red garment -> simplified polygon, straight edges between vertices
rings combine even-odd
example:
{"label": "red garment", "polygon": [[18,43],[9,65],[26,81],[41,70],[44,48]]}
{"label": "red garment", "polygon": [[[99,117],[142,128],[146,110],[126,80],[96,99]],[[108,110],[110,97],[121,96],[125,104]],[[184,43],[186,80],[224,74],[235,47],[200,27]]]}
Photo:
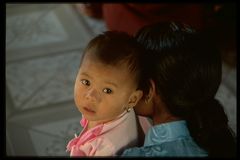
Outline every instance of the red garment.
{"label": "red garment", "polygon": [[109,30],[125,31],[130,34],[134,34],[142,27],[148,24],[151,24],[156,22],[167,21],[180,21],[190,25],[198,29],[203,29],[209,25],[209,19],[212,13],[207,9],[206,5],[188,4],[151,4],[147,3],[147,4],[141,3],[137,4],[125,3],[115,3],[111,4],[107,3],[103,3],[102,7],[103,11],[103,17]]}

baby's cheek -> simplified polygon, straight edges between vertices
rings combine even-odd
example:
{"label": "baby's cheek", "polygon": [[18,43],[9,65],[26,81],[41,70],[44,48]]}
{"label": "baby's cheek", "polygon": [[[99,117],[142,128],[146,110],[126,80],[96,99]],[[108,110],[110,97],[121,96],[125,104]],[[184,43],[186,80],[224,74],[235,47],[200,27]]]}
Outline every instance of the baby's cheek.
{"label": "baby's cheek", "polygon": [[81,98],[80,95],[81,97],[81,93],[79,87],[76,86],[74,90],[74,99],[76,104],[78,104]]}
{"label": "baby's cheek", "polygon": [[81,113],[81,101],[82,101],[80,97],[76,95],[75,97],[74,95],[75,106]]}
{"label": "baby's cheek", "polygon": [[74,96],[77,95],[79,95],[82,90],[81,85],[79,82],[76,82],[74,88]]}
{"label": "baby's cheek", "polygon": [[74,96],[75,102],[78,103],[81,101],[81,93],[79,91],[75,91]]}

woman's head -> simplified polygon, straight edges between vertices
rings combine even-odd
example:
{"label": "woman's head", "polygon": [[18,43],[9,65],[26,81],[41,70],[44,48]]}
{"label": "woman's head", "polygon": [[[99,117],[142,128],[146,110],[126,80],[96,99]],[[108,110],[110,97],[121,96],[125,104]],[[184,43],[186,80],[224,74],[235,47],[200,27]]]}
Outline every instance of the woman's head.
{"label": "woman's head", "polygon": [[136,40],[146,48],[146,59],[149,59],[146,63],[146,73],[155,83],[156,91],[171,113],[177,116],[183,116],[189,110],[204,107],[200,105],[203,104],[207,101],[214,98],[221,81],[221,61],[220,54],[216,48],[214,48],[204,35],[197,33],[190,27],[180,23],[171,22],[167,23],[160,23],[142,28],[136,35]]}
{"label": "woman's head", "polygon": [[[234,140],[228,127],[228,119],[221,105],[214,98],[219,86],[221,82],[222,64],[220,53],[205,33],[199,33],[195,31],[190,27],[184,24],[173,22],[164,22],[144,27],[138,31],[135,37],[139,43],[145,47],[145,68],[144,72],[147,80],[141,85],[146,87],[149,91],[145,93],[144,97],[135,108],[137,113],[152,117],[155,124],[162,123],[165,117],[165,123],[169,117],[173,117],[172,120],[181,119],[186,120],[191,135],[198,144],[209,152],[209,156],[232,156],[235,151]],[[228,146],[227,150],[224,146]]]}

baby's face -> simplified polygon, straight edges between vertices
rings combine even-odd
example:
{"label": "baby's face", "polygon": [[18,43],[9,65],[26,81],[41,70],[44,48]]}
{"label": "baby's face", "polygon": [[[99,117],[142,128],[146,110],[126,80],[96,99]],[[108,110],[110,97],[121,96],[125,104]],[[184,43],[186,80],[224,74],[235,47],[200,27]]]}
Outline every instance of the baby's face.
{"label": "baby's face", "polygon": [[129,106],[129,101],[134,98],[133,93],[136,92],[136,85],[132,75],[129,72],[126,64],[119,65],[116,67],[107,65],[102,63],[98,60],[87,53],[83,60],[76,79],[74,93],[74,97],[76,105],[79,110],[84,116],[84,117],[90,121],[106,122],[113,119],[125,111],[125,107]]}

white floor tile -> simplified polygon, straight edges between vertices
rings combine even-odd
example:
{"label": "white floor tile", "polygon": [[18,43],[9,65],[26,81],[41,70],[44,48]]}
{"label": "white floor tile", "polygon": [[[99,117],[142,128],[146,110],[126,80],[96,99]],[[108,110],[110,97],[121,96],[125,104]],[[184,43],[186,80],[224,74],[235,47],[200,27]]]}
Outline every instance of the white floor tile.
{"label": "white floor tile", "polygon": [[64,139],[58,138],[44,134],[31,130],[29,130],[30,137],[33,145],[34,150],[36,151],[36,155],[31,155],[34,156],[67,156],[67,153],[65,152],[66,148],[66,145]]}
{"label": "white floor tile", "polygon": [[77,72],[78,71],[81,57],[81,52],[77,51],[54,56],[46,57],[7,64],[6,69],[6,78],[9,89],[16,108],[20,109],[24,109],[42,106],[48,104],[60,102],[73,99],[73,89]]}
{"label": "white floor tile", "polygon": [[84,48],[90,39],[92,34],[82,17],[74,11],[72,6],[68,4],[44,4],[26,5],[22,5],[18,5],[14,7],[7,7],[6,10],[6,61],[9,62],[36,56],[47,55],[54,53],[62,52],[75,49],[80,49]]}
{"label": "white floor tile", "polygon": [[[40,110],[35,109],[29,112],[22,113],[12,117],[8,119],[7,124],[7,131],[8,143],[7,145],[10,151],[10,155],[46,156],[63,156],[67,154],[65,152],[67,143],[73,138],[75,133],[80,133],[82,129],[80,123],[81,115],[73,103],[69,103],[56,106],[49,106],[49,108],[40,109]],[[19,147],[23,145],[24,143],[24,147]]]}

